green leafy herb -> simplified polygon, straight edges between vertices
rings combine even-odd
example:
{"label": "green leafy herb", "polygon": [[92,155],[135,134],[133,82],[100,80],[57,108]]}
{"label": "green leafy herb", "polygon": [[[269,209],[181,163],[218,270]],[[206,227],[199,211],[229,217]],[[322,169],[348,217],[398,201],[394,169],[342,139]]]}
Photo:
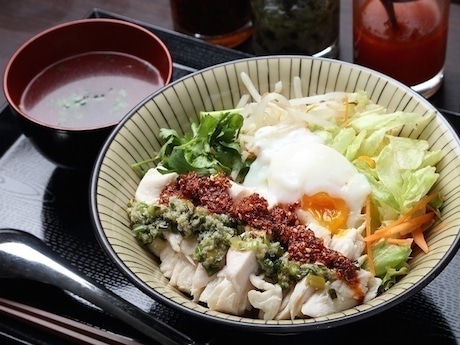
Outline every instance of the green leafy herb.
{"label": "green leafy herb", "polygon": [[174,172],[181,174],[193,171],[200,175],[207,176],[222,172],[236,177],[246,173],[250,163],[242,160],[240,146],[237,140],[244,118],[235,110],[225,110],[227,111],[201,112],[199,123],[191,122],[192,133],[181,136],[173,129],[161,128],[160,137],[166,141],[160,150],[152,160],[140,162],[131,167],[139,174],[144,174],[140,166],[148,162],[155,161],[159,163],[158,170],[162,173],[169,173]]}

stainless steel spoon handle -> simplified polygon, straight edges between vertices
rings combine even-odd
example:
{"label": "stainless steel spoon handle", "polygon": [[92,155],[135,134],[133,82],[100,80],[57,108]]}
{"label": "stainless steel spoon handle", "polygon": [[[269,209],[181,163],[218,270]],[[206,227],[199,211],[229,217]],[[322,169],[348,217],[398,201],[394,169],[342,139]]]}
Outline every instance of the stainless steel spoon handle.
{"label": "stainless steel spoon handle", "polygon": [[0,229],[0,260],[2,264],[0,270],[0,277],[27,279],[44,282],[70,292],[92,303],[111,315],[126,323],[160,344],[170,345],[185,344],[194,344],[195,342],[187,336],[160,320],[146,313],[140,309],[89,278],[85,276],[38,238],[31,234],[24,231],[13,229]]}

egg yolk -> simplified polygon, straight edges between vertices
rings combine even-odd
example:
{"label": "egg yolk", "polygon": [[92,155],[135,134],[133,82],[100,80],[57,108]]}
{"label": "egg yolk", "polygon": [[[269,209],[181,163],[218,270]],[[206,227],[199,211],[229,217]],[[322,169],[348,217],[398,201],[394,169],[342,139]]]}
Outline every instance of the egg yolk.
{"label": "egg yolk", "polygon": [[329,229],[332,234],[337,234],[339,230],[347,228],[347,221],[349,214],[349,209],[346,203],[343,199],[331,197],[330,195],[324,192],[320,192],[311,196],[307,195],[303,195],[301,202],[301,208],[306,211],[307,211],[317,220],[319,224]]}

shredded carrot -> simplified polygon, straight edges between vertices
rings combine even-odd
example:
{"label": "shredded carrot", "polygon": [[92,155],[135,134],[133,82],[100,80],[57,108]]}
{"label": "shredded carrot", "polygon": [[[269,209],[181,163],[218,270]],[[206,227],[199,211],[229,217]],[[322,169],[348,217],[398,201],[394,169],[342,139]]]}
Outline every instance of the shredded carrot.
{"label": "shredded carrot", "polygon": [[412,231],[412,237],[415,243],[426,253],[430,252],[429,251],[428,245],[425,239],[422,227],[420,227]]}
{"label": "shredded carrot", "polygon": [[[386,227],[385,227],[384,231],[377,231],[370,235],[365,237],[364,240],[367,242],[373,242],[385,237],[386,238],[394,236],[401,236],[410,233],[415,230],[422,225],[430,221],[434,218],[434,213],[430,212],[407,220],[403,223],[396,221],[392,224]],[[397,226],[393,224],[398,223]]]}
{"label": "shredded carrot", "polygon": [[411,245],[414,242],[423,252],[428,253],[429,249],[423,232],[427,227],[426,225],[433,220],[437,213],[428,205],[430,201],[437,197],[437,193],[433,193],[424,197],[407,212],[399,217],[396,221],[371,233],[370,226],[370,210],[370,204],[366,204],[366,236],[364,239],[369,254],[372,243],[384,238],[390,243],[397,244],[407,244]]}
{"label": "shredded carrot", "polygon": [[404,222],[408,219],[415,213],[420,210],[426,207],[430,201],[432,201],[436,196],[437,198],[437,193],[432,193],[432,194],[425,196],[408,211],[395,221],[389,225],[385,227],[383,227],[375,231],[376,233],[381,232],[387,231],[388,229],[396,226]]}
{"label": "shredded carrot", "polygon": [[[372,231],[371,226],[371,208],[370,197],[368,196],[366,200],[365,224],[366,226],[366,237],[367,237],[371,236]],[[373,258],[372,247],[372,242],[366,242],[367,254],[368,256],[369,270],[374,276],[375,274],[375,267]]]}
{"label": "shredded carrot", "polygon": [[413,239],[411,238],[397,238],[399,239],[393,238],[389,238],[387,239],[386,239],[388,243],[400,245],[410,245],[413,243]]}

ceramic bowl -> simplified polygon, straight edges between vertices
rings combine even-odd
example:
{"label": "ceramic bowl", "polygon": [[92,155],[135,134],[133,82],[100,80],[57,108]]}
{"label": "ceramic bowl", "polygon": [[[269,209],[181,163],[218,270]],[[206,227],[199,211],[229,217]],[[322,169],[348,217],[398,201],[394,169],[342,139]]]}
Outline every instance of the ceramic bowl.
{"label": "ceramic bowl", "polygon": [[[118,269],[124,273],[134,285],[154,299],[194,317],[227,326],[269,333],[293,333],[324,329],[364,319],[388,309],[394,306],[419,291],[437,276],[453,257],[459,248],[460,208],[460,154],[459,139],[448,122],[427,100],[400,83],[374,71],[349,63],[326,59],[294,56],[273,56],[252,58],[221,64],[192,74],[171,84],[159,92],[154,94],[121,122],[107,140],[97,160],[91,183],[91,204],[96,234],[102,247]],[[427,232],[426,237],[430,250],[427,254],[414,250],[409,272],[387,291],[367,302],[349,309],[320,317],[289,320],[268,320],[238,316],[211,310],[204,305],[193,302],[190,297],[174,288],[163,275],[159,268],[159,261],[139,244],[133,236],[127,216],[127,204],[134,195],[140,179],[130,166],[134,163],[149,159],[160,149],[162,142],[158,134],[161,128],[174,128],[180,133],[189,132],[188,123],[202,110],[208,111],[234,108],[239,100],[247,91],[240,78],[241,71],[247,73],[261,94],[275,88],[275,83],[281,80],[283,84],[292,86],[293,77],[300,76],[304,95],[317,95],[332,91],[354,92],[363,89],[372,100],[386,108],[389,112],[399,110],[424,114],[434,112],[437,116],[415,131],[402,128],[401,134],[427,140],[431,149],[442,150],[443,158],[436,167],[440,177],[434,188],[442,193],[445,197],[441,218]],[[292,96],[293,88],[283,86],[285,96]]]}
{"label": "ceramic bowl", "polygon": [[45,30],[26,41],[11,57],[4,72],[3,87],[9,105],[15,115],[23,132],[43,155],[57,165],[66,168],[90,170],[99,151],[108,134],[126,114],[146,97],[170,81],[172,74],[172,59],[166,46],[156,35],[138,25],[120,20],[95,18],[66,22]]}

